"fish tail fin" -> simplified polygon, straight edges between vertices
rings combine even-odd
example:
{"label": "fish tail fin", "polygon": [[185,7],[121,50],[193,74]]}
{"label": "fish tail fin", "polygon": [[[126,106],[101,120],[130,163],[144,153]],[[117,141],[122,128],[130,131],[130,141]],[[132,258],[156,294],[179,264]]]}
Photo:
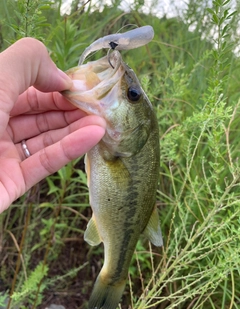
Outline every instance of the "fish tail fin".
{"label": "fish tail fin", "polygon": [[101,273],[100,273],[95,283],[89,302],[88,309],[116,309],[121,299],[125,286],[126,282],[125,280],[120,282],[113,285],[111,285],[105,282],[101,276]]}

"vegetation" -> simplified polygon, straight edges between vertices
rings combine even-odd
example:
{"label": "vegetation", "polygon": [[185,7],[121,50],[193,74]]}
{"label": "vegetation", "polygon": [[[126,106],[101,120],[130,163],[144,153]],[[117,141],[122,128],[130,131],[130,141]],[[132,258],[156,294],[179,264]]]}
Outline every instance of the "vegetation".
{"label": "vegetation", "polygon": [[[214,0],[210,8],[207,0],[189,0],[187,8],[175,17],[164,16],[160,18],[155,15],[162,1],[152,1],[152,12],[145,14],[144,1],[134,0],[129,12],[123,11],[120,6],[121,1],[112,1],[111,5],[72,0],[69,15],[61,15],[62,1],[26,0],[10,0],[0,2],[0,49],[3,50],[18,39],[25,36],[35,37],[44,42],[57,66],[64,70],[76,65],[83,49],[97,38],[107,34],[116,32],[121,28],[130,24],[141,25],[151,24],[155,31],[155,38],[148,46],[122,53],[125,60],[136,72],[156,110],[159,122],[161,145],[161,168],[158,195],[158,205],[164,239],[164,247],[159,249],[151,246],[143,237],[139,242],[129,272],[129,283],[124,294],[121,308],[143,309],[148,308],[211,309],[240,308],[240,191],[239,184],[240,170],[238,154],[240,144],[238,119],[240,111],[238,34],[240,6],[237,1]],[[83,234],[91,213],[88,201],[88,192],[82,158],[78,159],[35,187],[0,216],[0,307],[10,293],[7,308],[45,308],[48,303],[59,303],[71,309],[85,308],[95,279],[102,265],[103,253],[101,246],[92,248],[83,241]],[[106,51],[101,51],[91,57],[97,59]]]}

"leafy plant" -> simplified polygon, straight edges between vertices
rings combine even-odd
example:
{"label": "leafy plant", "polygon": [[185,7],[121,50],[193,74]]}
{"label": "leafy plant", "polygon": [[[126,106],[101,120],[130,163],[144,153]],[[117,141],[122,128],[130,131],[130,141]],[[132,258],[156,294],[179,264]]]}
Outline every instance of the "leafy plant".
{"label": "leafy plant", "polygon": [[[105,3],[97,4],[73,1],[68,15],[61,15],[62,1],[12,1],[0,3],[1,26],[0,45],[3,49],[21,37],[32,36],[43,41],[56,65],[64,70],[76,65],[81,52],[96,39],[125,27],[122,31],[128,30],[129,24],[141,25],[150,24],[154,27],[155,35],[153,42],[136,50],[122,52],[124,61],[135,71],[154,106],[159,122],[161,149],[161,169],[158,193],[158,206],[165,246],[159,249],[151,247],[143,238],[138,243],[129,272],[129,284],[124,294],[121,308],[161,308],[198,309],[238,308],[240,301],[239,267],[240,263],[239,240],[240,231],[239,198],[239,117],[239,59],[236,47],[240,7],[229,0],[214,0],[211,8],[208,1],[189,1],[187,8],[176,17],[164,16],[160,18],[154,15],[154,8],[163,3],[153,1],[150,14],[143,14],[147,10],[142,1],[135,1],[130,12],[122,11],[119,1],[113,1],[111,6]],[[101,267],[103,259],[102,247],[89,247],[83,240],[83,234],[91,214],[83,160],[79,159],[50,177],[31,192],[14,203],[0,218],[0,276],[7,295],[13,295],[7,308],[46,308],[49,294],[68,308],[85,308],[95,278]],[[97,60],[106,51],[100,51],[90,57]],[[0,296],[0,302],[5,300],[5,296]]]}
{"label": "leafy plant", "polygon": [[[22,303],[24,299],[28,298],[28,300],[29,304],[33,304],[34,298],[34,296],[36,292],[39,288],[39,284],[41,283],[41,292],[45,289],[44,285],[42,281],[45,276],[46,276],[48,271],[48,267],[44,266],[42,262],[40,262],[34,270],[33,270],[28,278],[23,284],[20,291],[18,292],[14,292],[12,295],[13,305],[16,304]],[[41,304],[42,299],[41,298],[35,303],[37,304]],[[22,306],[22,308],[27,308],[24,306]]]}

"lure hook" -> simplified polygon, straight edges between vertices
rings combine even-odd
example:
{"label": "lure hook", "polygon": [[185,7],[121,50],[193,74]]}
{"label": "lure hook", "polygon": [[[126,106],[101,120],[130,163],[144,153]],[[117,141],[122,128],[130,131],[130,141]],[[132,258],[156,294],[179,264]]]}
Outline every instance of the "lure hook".
{"label": "lure hook", "polygon": [[118,45],[118,44],[112,41],[109,43],[110,48],[111,47],[108,51],[107,54],[107,58],[110,65],[114,70],[114,67],[111,62],[110,52],[114,50],[115,50],[115,49]]}
{"label": "lure hook", "polygon": [[107,55],[107,59],[110,66],[114,69],[115,68],[111,62],[111,54],[110,54],[112,50],[115,50],[111,48],[111,49],[108,50]]}

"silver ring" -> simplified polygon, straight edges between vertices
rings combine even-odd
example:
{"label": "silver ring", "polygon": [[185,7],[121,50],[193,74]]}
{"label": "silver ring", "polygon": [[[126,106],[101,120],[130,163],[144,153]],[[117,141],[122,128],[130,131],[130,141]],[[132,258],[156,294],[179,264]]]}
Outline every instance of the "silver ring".
{"label": "silver ring", "polygon": [[26,141],[24,140],[22,140],[21,145],[24,153],[26,157],[27,158],[31,156],[31,154],[26,144]]}

